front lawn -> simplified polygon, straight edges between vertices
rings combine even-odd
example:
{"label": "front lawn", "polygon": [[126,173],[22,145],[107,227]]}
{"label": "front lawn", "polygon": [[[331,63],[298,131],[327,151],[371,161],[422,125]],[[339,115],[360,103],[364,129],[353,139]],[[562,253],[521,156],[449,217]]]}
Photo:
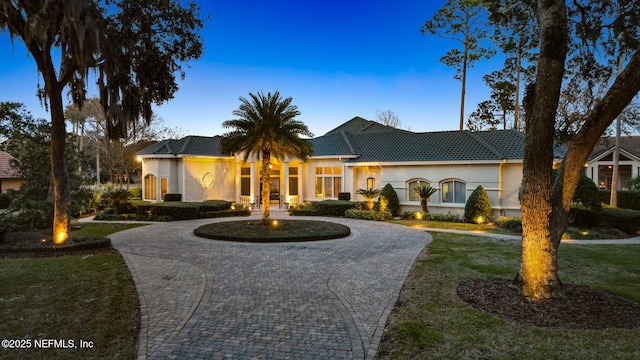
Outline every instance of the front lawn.
{"label": "front lawn", "polygon": [[[418,258],[402,290],[398,301],[388,321],[379,353],[381,359],[600,359],[608,358],[631,359],[640,358],[640,324],[634,329],[611,328],[602,330],[585,330],[548,328],[523,325],[476,309],[460,299],[457,293],[459,285],[464,281],[482,278],[497,278],[512,279],[518,271],[521,247],[517,241],[495,241],[468,235],[433,233],[434,240]],[[561,245],[559,253],[560,278],[566,284],[591,286],[640,303],[640,245]]]}
{"label": "front lawn", "polygon": [[[82,254],[51,257],[0,259],[0,331],[2,338],[16,340],[9,345],[19,345],[24,348],[0,348],[0,359],[10,359],[80,358],[87,359],[132,359],[136,357],[136,348],[140,322],[138,298],[133,281],[123,258],[115,252],[94,253],[81,250]],[[102,237],[114,232],[141,225],[137,224],[109,224],[85,223],[82,230],[77,230],[71,235],[76,238]],[[21,238],[25,244],[37,243],[39,237],[46,236],[50,231],[28,233],[35,239]],[[15,253],[5,253],[13,258]]]}

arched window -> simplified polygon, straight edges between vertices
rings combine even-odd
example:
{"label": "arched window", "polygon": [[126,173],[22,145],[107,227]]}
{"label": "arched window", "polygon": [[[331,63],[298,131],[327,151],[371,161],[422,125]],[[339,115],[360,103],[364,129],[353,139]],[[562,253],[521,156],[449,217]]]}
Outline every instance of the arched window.
{"label": "arched window", "polygon": [[156,183],[156,176],[150,174],[145,176],[144,181],[144,198],[147,200],[157,200]]}
{"label": "arched window", "polygon": [[448,180],[441,183],[440,191],[442,195],[442,203],[459,203],[463,204],[466,203],[466,183],[458,180]]}
{"label": "arched window", "polygon": [[415,189],[425,186],[429,187],[430,186],[431,186],[429,181],[422,179],[417,179],[413,180],[410,180],[407,184],[407,190],[408,192],[407,197],[408,201],[418,202],[420,201],[420,197],[415,193]]}

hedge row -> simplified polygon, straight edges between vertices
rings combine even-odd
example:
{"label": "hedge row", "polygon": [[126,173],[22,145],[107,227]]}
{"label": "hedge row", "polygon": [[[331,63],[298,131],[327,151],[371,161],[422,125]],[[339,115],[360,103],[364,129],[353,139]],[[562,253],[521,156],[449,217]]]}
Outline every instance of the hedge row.
{"label": "hedge row", "polygon": [[378,221],[387,220],[392,218],[391,212],[387,211],[373,211],[367,210],[349,209],[345,211],[345,217],[363,220],[373,220]]}
{"label": "hedge row", "polygon": [[153,203],[138,201],[131,202],[131,206],[136,214],[125,214],[117,215],[112,213],[106,209],[95,217],[98,220],[144,220],[161,221],[188,220],[202,218],[228,217],[235,216],[246,216],[250,215],[250,210],[246,209],[231,209],[232,203],[224,200],[211,200],[203,202],[167,202]]}
{"label": "hedge row", "polygon": [[631,209],[611,208],[604,208],[600,211],[594,211],[584,208],[580,208],[576,207],[571,209],[570,215],[571,225],[582,227],[610,227],[615,228],[628,234],[635,234],[640,231],[640,211]]}
{"label": "hedge row", "polygon": [[[612,228],[617,229],[627,234],[637,234],[640,230],[640,211],[628,209],[612,208],[603,208],[597,211],[581,207],[575,207],[571,209],[569,216],[570,220],[570,226],[574,226],[586,228]],[[497,222],[498,226],[505,229],[519,233],[522,232],[522,225],[521,218],[517,217],[500,217]]]}
{"label": "hedge row", "polygon": [[[636,210],[640,210],[640,191],[624,191],[620,190],[617,193],[618,208],[631,209]],[[599,198],[601,202],[606,204],[610,204],[610,200],[611,192],[608,190],[599,190]]]}

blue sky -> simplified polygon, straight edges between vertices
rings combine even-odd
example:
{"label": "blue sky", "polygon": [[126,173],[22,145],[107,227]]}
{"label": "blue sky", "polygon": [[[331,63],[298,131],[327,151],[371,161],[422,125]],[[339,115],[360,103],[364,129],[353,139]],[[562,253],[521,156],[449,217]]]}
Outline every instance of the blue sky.
{"label": "blue sky", "polygon": [[[458,130],[460,82],[453,78],[454,70],[437,61],[449,49],[458,44],[432,36],[422,36],[419,29],[446,0],[407,0],[403,1],[375,0],[324,1],[276,0],[253,1],[243,0],[200,1],[204,15],[211,15],[202,34],[205,40],[205,53],[202,58],[189,64],[186,79],[179,83],[180,89],[172,100],[156,108],[156,113],[165,120],[166,125],[182,129],[184,134],[211,136],[225,133],[220,123],[233,117],[231,112],[239,106],[239,96],[247,97],[249,92],[279,92],[286,97],[291,97],[301,112],[301,119],[317,137],[357,115],[373,121],[377,110],[391,110],[399,116],[402,127],[417,131]],[[23,45],[18,41],[12,46],[7,34],[0,35],[0,101],[22,102],[35,117],[50,118],[35,95],[39,78],[35,63],[29,58]],[[470,70],[467,84],[466,115],[475,110],[477,103],[489,98],[489,91],[482,80],[482,76],[500,67],[501,61],[496,58],[478,64]]]}

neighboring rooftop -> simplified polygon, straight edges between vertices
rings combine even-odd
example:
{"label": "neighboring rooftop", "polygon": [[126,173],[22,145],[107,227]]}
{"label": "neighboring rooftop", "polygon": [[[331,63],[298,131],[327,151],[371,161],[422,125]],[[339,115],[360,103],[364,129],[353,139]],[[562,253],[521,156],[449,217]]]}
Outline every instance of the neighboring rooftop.
{"label": "neighboring rooftop", "polygon": [[21,177],[18,171],[11,166],[12,160],[15,158],[10,154],[4,151],[0,151],[0,179],[20,179]]}
{"label": "neighboring rooftop", "polygon": [[[640,136],[621,136],[620,139],[620,148],[625,150],[630,153],[640,158]],[[615,137],[609,137],[603,138],[595,145],[594,149],[589,158],[594,159],[607,152],[612,149],[615,145]]]}

